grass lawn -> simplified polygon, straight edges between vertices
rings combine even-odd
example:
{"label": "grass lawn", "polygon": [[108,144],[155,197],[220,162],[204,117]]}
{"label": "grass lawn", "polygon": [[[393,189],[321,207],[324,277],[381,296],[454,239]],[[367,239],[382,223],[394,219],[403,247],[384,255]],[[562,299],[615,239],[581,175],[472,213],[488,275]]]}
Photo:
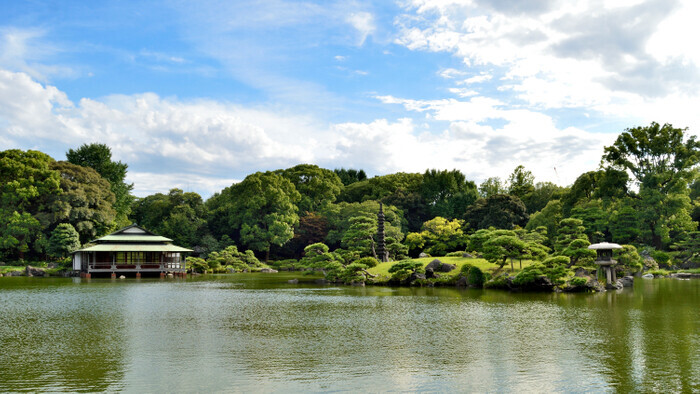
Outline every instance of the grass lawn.
{"label": "grass lawn", "polygon": [[14,271],[23,271],[25,270],[25,266],[0,266],[0,273],[2,273],[2,274]]}
{"label": "grass lawn", "polygon": [[[458,273],[464,264],[470,264],[479,268],[484,272],[491,271],[495,271],[498,267],[498,265],[490,263],[486,259],[476,258],[452,257],[430,257],[426,258],[411,259],[415,261],[421,262],[425,266],[435,259],[437,259],[444,263],[456,265],[456,268],[447,274],[450,275],[454,275]],[[387,278],[391,276],[388,271],[391,266],[397,262],[385,262],[387,263],[382,263],[368,270],[371,274],[379,275]],[[516,260],[513,262],[516,273],[520,271],[520,263]],[[509,260],[502,269],[510,273],[510,264]],[[522,264],[523,268],[533,263],[529,260],[523,260]]]}

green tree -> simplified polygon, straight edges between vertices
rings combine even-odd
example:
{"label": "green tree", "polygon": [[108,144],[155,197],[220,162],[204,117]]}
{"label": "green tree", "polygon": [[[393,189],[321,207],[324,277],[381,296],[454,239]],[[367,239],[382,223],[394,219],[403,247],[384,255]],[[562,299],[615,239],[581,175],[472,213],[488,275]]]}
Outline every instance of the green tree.
{"label": "green tree", "polygon": [[508,190],[506,184],[498,177],[491,177],[482,182],[479,186],[479,193],[481,198],[487,198],[493,195],[500,194],[507,194]]}
{"label": "green tree", "polygon": [[700,144],[694,136],[686,138],[685,129],[675,128],[668,124],[661,125],[653,122],[649,126],[631,128],[620,134],[612,146],[606,147],[603,159],[608,165],[620,170],[626,170],[633,176],[633,180],[639,187],[639,193],[631,196],[640,200],[638,211],[642,229],[642,235],[654,248],[661,249],[669,240],[669,234],[673,226],[680,226],[687,231],[693,231],[697,224],[689,220],[690,201],[688,194],[688,183],[694,179],[697,165],[700,161]]}
{"label": "green tree", "polygon": [[617,268],[621,268],[623,270],[628,270],[633,272],[640,271],[643,266],[643,261],[636,248],[632,245],[621,245],[623,249],[615,250],[615,258],[617,261]]}
{"label": "green tree", "polygon": [[344,186],[346,186],[356,182],[359,182],[367,179],[366,173],[361,168],[360,170],[340,168],[341,169],[334,169],[334,173],[338,176]]}
{"label": "green tree", "polygon": [[526,253],[526,244],[517,237],[512,231],[500,233],[498,231],[494,231],[492,237],[483,244],[484,254],[484,258],[488,261],[499,265],[499,269],[502,269],[505,264],[507,259],[511,258],[511,270],[513,270],[512,259],[518,258]]}
{"label": "green tree", "polygon": [[546,227],[547,239],[544,244],[549,246],[553,246],[559,226],[560,221],[563,219],[562,209],[563,205],[560,200],[550,200],[542,210],[531,215],[525,228],[530,231],[532,231],[540,227]]}
{"label": "green tree", "polygon": [[522,165],[518,165],[514,170],[509,177],[508,182],[508,194],[515,196],[522,200],[529,194],[530,194],[535,190],[534,183],[534,176],[531,172],[527,170]]}
{"label": "green tree", "polygon": [[215,201],[211,206],[215,209],[209,214],[220,219],[215,224],[223,224],[225,228],[219,230],[227,231],[232,238],[239,236],[242,243],[252,249],[265,252],[265,262],[269,261],[270,249],[272,245],[280,246],[292,239],[294,226],[298,224],[299,220],[296,203],[302,198],[289,180],[272,172],[258,172],[248,176],[241,182],[223,190],[220,195],[213,197]]}
{"label": "green tree", "polygon": [[430,169],[423,174],[420,190],[421,197],[429,207],[431,216],[440,216],[449,219],[453,219],[462,216],[466,209],[479,197],[476,185],[472,181],[468,181],[465,176],[458,170],[451,171]]}
{"label": "green tree", "polygon": [[67,161],[73,164],[92,168],[109,182],[111,190],[115,197],[115,201],[113,205],[116,212],[116,218],[117,226],[120,227],[130,224],[128,217],[133,199],[131,192],[133,189],[133,184],[129,184],[125,182],[128,165],[120,161],[116,162],[112,161],[112,153],[110,148],[106,144],[93,143],[91,144],[84,144],[77,149],[70,149],[66,154]]}
{"label": "green tree", "polygon": [[70,223],[62,223],[57,225],[51,233],[48,244],[48,254],[54,257],[59,258],[65,257],[74,251],[80,248],[81,245],[78,232],[75,229]]}
{"label": "green tree", "polygon": [[509,195],[493,195],[485,199],[481,198],[468,208],[464,217],[470,228],[477,229],[482,229],[492,227],[503,229],[511,229],[517,226],[523,226],[527,223],[529,216],[524,205],[521,200],[517,197]]}
{"label": "green tree", "polygon": [[[326,237],[325,242],[333,248],[339,247],[343,238],[345,237],[352,224],[351,219],[357,217],[366,217],[375,224],[372,226],[376,228],[377,215],[379,211],[379,202],[370,200],[359,203],[350,203],[342,202],[330,205],[320,212],[327,219],[328,225],[328,234]],[[402,218],[401,213],[396,207],[388,205],[384,205],[385,223],[385,237],[392,238],[402,241],[404,237],[401,228]]]}
{"label": "green tree", "polygon": [[539,182],[535,184],[533,191],[524,196],[522,200],[526,207],[529,214],[532,214],[541,210],[552,200],[558,200],[568,192],[568,188],[561,187],[550,182]]}
{"label": "green tree", "polygon": [[610,232],[612,236],[612,241],[621,244],[627,244],[636,242],[640,234],[640,231],[638,227],[637,212],[635,208],[629,205],[621,205],[618,209],[614,209],[610,217],[609,226]]}
{"label": "green tree", "polygon": [[116,213],[113,207],[115,199],[114,195],[111,191],[109,183],[91,168],[79,166],[67,162],[60,161],[51,164],[51,169],[60,174],[60,186],[62,193],[51,197],[44,211],[36,215],[46,228],[53,228],[59,223],[70,223],[80,235],[80,243],[85,243],[99,236],[106,234],[113,228]]}
{"label": "green tree", "polygon": [[289,180],[300,194],[301,198],[298,204],[299,211],[303,213],[308,212],[315,212],[321,208],[335,201],[344,186],[337,174],[331,170],[323,169],[315,165],[305,164],[301,164],[288,169],[275,171]]}
{"label": "green tree", "polygon": [[377,219],[372,215],[362,215],[350,218],[350,226],[343,236],[342,241],[343,246],[355,251],[359,252],[361,256],[366,256],[370,255],[376,259],[378,257],[376,251],[376,242],[375,240],[378,228],[377,227]]}
{"label": "green tree", "polygon": [[49,167],[54,161],[51,157],[41,152],[31,150],[23,151],[14,149],[0,152],[0,209],[9,214],[15,211],[35,214],[42,209],[49,197],[61,193],[59,174]]}
{"label": "green tree", "polygon": [[36,252],[41,252],[42,241],[41,226],[38,220],[27,212],[19,213],[15,211],[11,213],[0,214],[0,219],[5,225],[0,227],[0,250],[5,258],[13,259],[17,258],[21,260],[25,259],[25,253],[29,252],[33,246]]}
{"label": "green tree", "polygon": [[[206,226],[206,208],[199,194],[192,192],[185,193],[180,189],[170,189],[168,194],[159,193],[138,199],[134,202],[130,217],[133,221],[150,230],[164,236],[171,238],[176,244],[188,247],[203,246],[205,238],[208,234]],[[211,245],[211,239],[205,241]]]}
{"label": "green tree", "polygon": [[443,256],[448,252],[463,249],[467,243],[467,237],[462,230],[463,221],[456,219],[450,221],[439,216],[424,223],[423,230],[418,236],[409,234],[411,236],[408,242],[409,236],[407,236],[407,243],[414,247],[421,247],[426,246],[425,252],[434,256]]}

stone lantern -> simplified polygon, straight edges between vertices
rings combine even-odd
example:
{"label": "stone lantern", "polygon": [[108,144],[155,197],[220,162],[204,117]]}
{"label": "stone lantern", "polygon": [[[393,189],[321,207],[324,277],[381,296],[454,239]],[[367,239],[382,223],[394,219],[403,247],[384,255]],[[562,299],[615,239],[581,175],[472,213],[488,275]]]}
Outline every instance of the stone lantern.
{"label": "stone lantern", "polygon": [[618,262],[612,258],[614,248],[615,249],[623,249],[620,245],[613,243],[604,242],[590,245],[588,249],[596,250],[597,256],[595,263],[604,271],[606,278],[606,287],[614,286],[617,281],[616,275],[614,267]]}

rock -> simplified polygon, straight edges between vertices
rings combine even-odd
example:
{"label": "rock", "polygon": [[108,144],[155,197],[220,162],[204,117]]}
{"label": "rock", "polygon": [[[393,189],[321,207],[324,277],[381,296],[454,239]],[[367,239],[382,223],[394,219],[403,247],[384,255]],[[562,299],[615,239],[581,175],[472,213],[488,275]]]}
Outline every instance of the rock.
{"label": "rock", "polygon": [[123,275],[121,275],[120,274],[119,279],[125,279],[127,278]]}
{"label": "rock", "polygon": [[426,272],[429,268],[430,269],[434,272],[449,272],[456,268],[456,266],[451,264],[446,264],[437,259],[435,259],[429,263],[426,267]]}
{"label": "rock", "polygon": [[17,276],[22,276],[26,273],[23,271],[13,271],[9,272],[5,275],[14,277]]}
{"label": "rock", "polygon": [[38,277],[42,277],[46,275],[45,271],[42,269],[34,267],[27,265],[25,270],[27,275],[28,276],[32,277],[33,276]]}
{"label": "rock", "polygon": [[431,268],[426,268],[425,271],[425,275],[427,279],[431,278],[435,278],[437,276],[434,274],[434,270]]}
{"label": "rock", "polygon": [[231,268],[228,268],[226,269],[227,273],[234,273],[236,272],[235,269]]}
{"label": "rock", "polygon": [[414,280],[420,279],[424,280],[426,279],[426,275],[421,273],[413,273],[409,278],[408,282],[410,283],[416,281]]}
{"label": "rock", "polygon": [[297,279],[291,279],[293,280],[288,280],[288,283],[291,284],[298,284],[299,282],[299,280]]}
{"label": "rock", "polygon": [[168,278],[172,278],[175,276],[171,273],[168,273],[167,276]]}
{"label": "rock", "polygon": [[652,274],[646,274],[641,276],[643,277],[641,278],[649,279],[653,279],[654,277],[654,275]]}
{"label": "rock", "polygon": [[632,276],[624,276],[618,280],[622,285],[624,287],[633,287],[634,279],[634,277]]}
{"label": "rock", "polygon": [[0,273],[0,277],[3,277],[3,275],[4,274]]}
{"label": "rock", "polygon": [[429,254],[422,252],[419,254],[419,258],[423,258],[432,257]]}
{"label": "rock", "polygon": [[575,270],[575,276],[580,277],[587,277],[591,275],[589,271],[584,268],[580,267]]}
{"label": "rock", "polygon": [[353,286],[363,287],[365,286],[365,282],[363,281],[353,281],[350,283],[352,287]]}
{"label": "rock", "polygon": [[675,273],[670,275],[671,278],[684,279],[689,279],[693,276],[692,275],[691,273],[679,272],[681,273]]}
{"label": "rock", "polygon": [[465,258],[474,258],[474,256],[470,254],[465,252],[465,253],[462,254],[462,257]]}
{"label": "rock", "polygon": [[316,279],[314,282],[315,284],[319,284],[323,285],[328,284],[328,281],[325,279]]}
{"label": "rock", "polygon": [[278,273],[278,271],[274,269],[268,268],[264,268],[259,272],[264,273]]}
{"label": "rock", "polygon": [[619,290],[623,288],[622,282],[621,284],[619,279],[618,281],[614,283],[606,284],[605,287],[608,290]]}
{"label": "rock", "polygon": [[466,277],[464,276],[460,276],[457,280],[455,284],[458,287],[466,287],[468,286],[468,282]]}

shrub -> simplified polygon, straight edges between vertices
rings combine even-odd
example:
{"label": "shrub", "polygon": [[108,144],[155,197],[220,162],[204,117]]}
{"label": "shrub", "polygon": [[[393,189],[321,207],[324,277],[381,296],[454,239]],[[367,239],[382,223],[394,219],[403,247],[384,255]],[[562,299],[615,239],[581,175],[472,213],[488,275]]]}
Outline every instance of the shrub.
{"label": "shrub", "polygon": [[570,263],[570,258],[567,256],[553,256],[555,257],[550,257],[544,260],[543,263],[544,266],[549,268],[560,265],[568,266]]}
{"label": "shrub", "polygon": [[392,274],[392,281],[404,281],[410,278],[410,276],[416,273],[421,273],[425,272],[424,268],[422,263],[409,260],[405,260],[394,264],[389,268],[388,272]]}
{"label": "shrub", "polygon": [[369,267],[364,264],[358,262],[354,262],[345,267],[338,272],[337,279],[341,280],[344,283],[349,284],[353,282],[363,282],[367,279],[364,271]]}
{"label": "shrub", "polygon": [[375,267],[379,264],[378,260],[373,257],[364,257],[355,261],[353,264],[362,264],[370,268]]}
{"label": "shrub", "polygon": [[485,280],[484,274],[481,269],[473,265],[468,271],[467,276],[466,275],[468,285],[476,287],[483,287]]}
{"label": "shrub", "polygon": [[670,266],[670,262],[671,256],[667,252],[654,250],[650,253],[651,255],[656,261],[659,265],[660,266],[664,266],[668,267]]}
{"label": "shrub", "polygon": [[186,257],[186,268],[188,272],[204,273],[209,267],[205,260],[201,258],[193,257]]}
{"label": "shrub", "polygon": [[569,282],[570,285],[573,286],[582,286],[586,285],[588,281],[587,278],[581,277],[573,277]]}
{"label": "shrub", "polygon": [[507,274],[506,274],[495,277],[485,282],[484,286],[485,288],[502,289],[507,289],[509,288],[507,280]]}
{"label": "shrub", "polygon": [[455,252],[450,252],[445,255],[447,257],[462,257],[462,255],[466,252],[460,251],[453,251]]}

